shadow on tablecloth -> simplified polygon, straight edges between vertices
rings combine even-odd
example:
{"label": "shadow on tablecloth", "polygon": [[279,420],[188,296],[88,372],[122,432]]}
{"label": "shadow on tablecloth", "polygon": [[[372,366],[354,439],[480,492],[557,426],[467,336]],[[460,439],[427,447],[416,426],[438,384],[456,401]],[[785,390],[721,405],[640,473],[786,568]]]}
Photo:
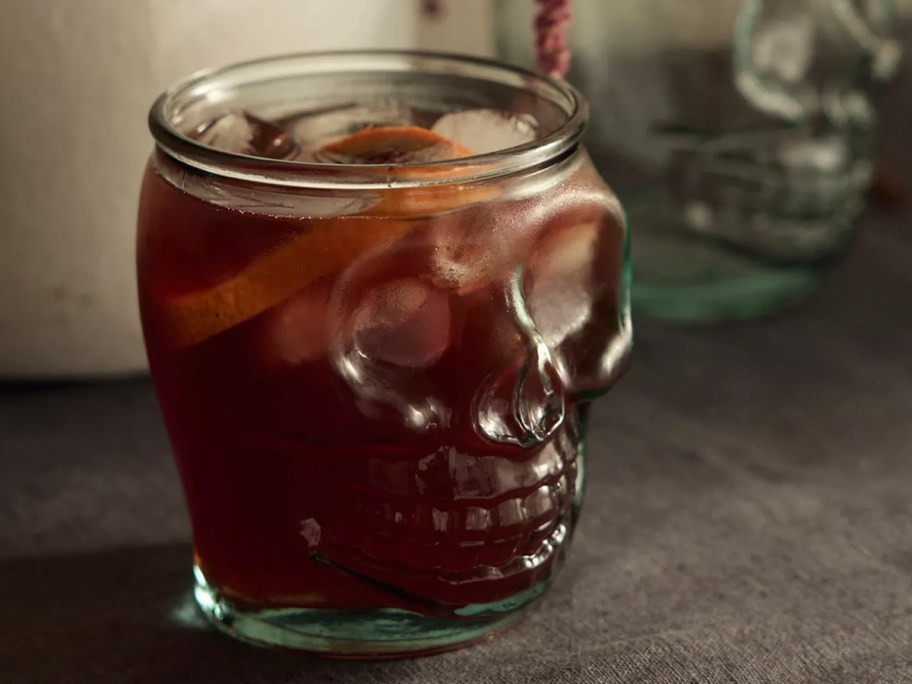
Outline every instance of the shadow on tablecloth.
{"label": "shadow on tablecloth", "polygon": [[31,677],[23,681],[52,681],[76,684],[112,681],[112,673],[119,672],[118,681],[139,684],[194,682],[253,682],[322,681],[397,682],[407,663],[391,662],[379,663],[330,661],[265,650],[235,642],[213,630],[191,604],[190,545],[139,548],[70,556],[0,560],[0,586],[6,595],[0,603],[0,624],[5,625],[4,671]]}

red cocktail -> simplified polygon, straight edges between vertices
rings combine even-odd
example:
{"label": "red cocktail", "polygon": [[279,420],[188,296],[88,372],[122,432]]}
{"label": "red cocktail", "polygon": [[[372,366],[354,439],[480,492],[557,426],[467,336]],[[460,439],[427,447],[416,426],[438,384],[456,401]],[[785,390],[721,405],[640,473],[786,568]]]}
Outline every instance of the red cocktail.
{"label": "red cocktail", "polygon": [[153,108],[152,123],[158,145],[143,184],[138,243],[140,298],[151,369],[185,489],[194,532],[199,602],[219,626],[248,640],[343,655],[377,655],[437,650],[464,643],[512,620],[545,586],[568,543],[580,502],[585,403],[607,389],[623,368],[630,341],[623,224],[618,205],[577,144],[586,117],[577,95],[569,86],[497,65],[449,57],[381,53],[286,58],[242,65],[199,77],[170,90]]}

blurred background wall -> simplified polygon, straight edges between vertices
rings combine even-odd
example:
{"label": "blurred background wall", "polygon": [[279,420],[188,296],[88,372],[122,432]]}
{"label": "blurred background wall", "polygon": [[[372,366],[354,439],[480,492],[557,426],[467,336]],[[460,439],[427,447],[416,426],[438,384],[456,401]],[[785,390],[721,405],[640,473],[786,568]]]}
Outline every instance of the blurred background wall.
{"label": "blurred background wall", "polygon": [[[489,11],[496,0],[441,0],[442,13],[433,20],[421,15],[422,0],[12,0],[0,4],[0,255],[0,379],[91,377],[141,372],[145,366],[135,299],[133,250],[135,216],[139,182],[152,142],[146,128],[146,113],[156,95],[181,76],[201,68],[282,52],[375,47],[423,48],[491,55],[494,47]],[[650,30],[672,31],[683,40],[712,41],[720,32],[711,24],[694,25],[683,1],[666,0],[682,10],[680,23],[648,29],[630,17],[629,40],[641,48],[650,44]],[[912,0],[898,0],[907,16],[912,10]],[[528,25],[516,25],[516,32],[532,35]]]}
{"label": "blurred background wall", "polygon": [[136,207],[140,178],[153,141],[146,130],[146,114],[156,95],[180,77],[198,69],[276,53],[351,48],[431,48],[487,53],[492,43],[487,27],[487,0],[452,0],[435,21],[421,19],[418,0],[32,0],[0,3],[0,241],[0,379],[55,378],[114,375],[142,371],[145,365],[135,298],[133,251]]}

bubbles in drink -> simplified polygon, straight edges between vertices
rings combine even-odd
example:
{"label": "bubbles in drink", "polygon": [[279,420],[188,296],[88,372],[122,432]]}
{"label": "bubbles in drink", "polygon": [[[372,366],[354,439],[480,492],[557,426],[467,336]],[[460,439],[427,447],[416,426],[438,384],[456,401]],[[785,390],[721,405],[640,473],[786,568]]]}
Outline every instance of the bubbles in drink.
{"label": "bubbles in drink", "polygon": [[533,141],[537,133],[537,123],[532,115],[522,115],[490,109],[477,109],[445,114],[434,124],[431,130],[471,151],[475,155],[490,153],[521,145]]}

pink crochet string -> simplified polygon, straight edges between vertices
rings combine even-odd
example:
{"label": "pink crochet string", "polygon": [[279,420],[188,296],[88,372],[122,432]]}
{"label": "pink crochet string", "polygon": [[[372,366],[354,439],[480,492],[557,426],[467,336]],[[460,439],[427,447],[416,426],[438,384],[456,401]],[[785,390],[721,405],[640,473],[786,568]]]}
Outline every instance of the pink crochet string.
{"label": "pink crochet string", "polygon": [[539,71],[550,76],[563,77],[567,71],[570,61],[570,56],[566,36],[567,26],[571,17],[570,4],[569,0],[536,0],[539,9],[534,21],[536,57]]}
{"label": "pink crochet string", "polygon": [[441,14],[442,6],[441,0],[422,0],[421,7],[424,15],[430,18],[436,18]]}
{"label": "pink crochet string", "polygon": [[[541,72],[551,76],[562,77],[566,74],[571,60],[566,37],[567,26],[571,18],[570,0],[534,0],[539,7],[534,22],[535,46],[537,67]],[[425,16],[432,18],[440,16],[442,9],[442,0],[422,0],[421,7]]]}

